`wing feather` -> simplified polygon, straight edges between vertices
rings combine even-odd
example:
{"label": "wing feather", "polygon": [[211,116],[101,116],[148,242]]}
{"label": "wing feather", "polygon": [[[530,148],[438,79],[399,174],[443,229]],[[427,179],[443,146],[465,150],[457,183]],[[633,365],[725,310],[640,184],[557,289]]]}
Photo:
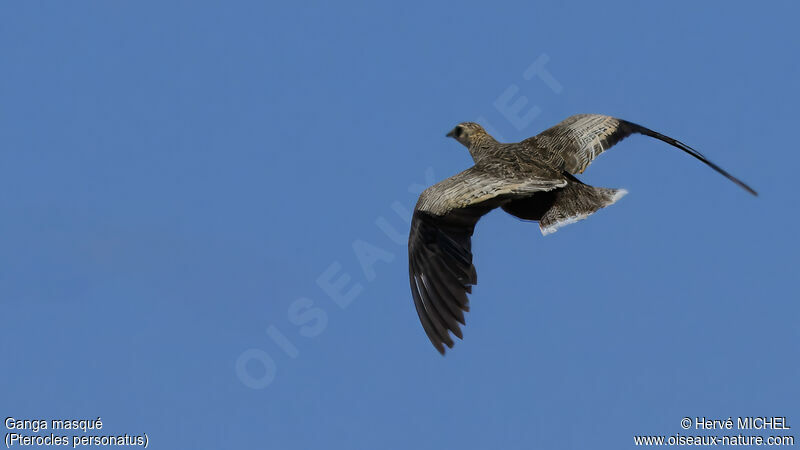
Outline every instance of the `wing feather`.
{"label": "wing feather", "polygon": [[534,137],[522,142],[525,145],[533,145],[542,153],[545,160],[552,166],[574,174],[583,172],[597,156],[630,135],[636,133],[656,138],[688,153],[752,194],[757,195],[755,190],[714,163],[693,148],[677,140],[634,123],[608,116],[595,114],[579,114],[570,117]]}
{"label": "wing feather", "polygon": [[477,283],[477,273],[472,262],[471,239],[476,223],[484,214],[508,201],[564,186],[567,181],[562,179],[550,180],[532,178],[502,179],[473,167],[425,190],[420,197],[413,215],[409,240],[409,278],[416,309],[425,332],[431,342],[440,353],[444,354],[446,346],[451,348],[454,344],[449,332],[462,339],[462,333],[459,324],[465,324],[464,312],[470,310],[467,294],[471,292],[471,286]]}

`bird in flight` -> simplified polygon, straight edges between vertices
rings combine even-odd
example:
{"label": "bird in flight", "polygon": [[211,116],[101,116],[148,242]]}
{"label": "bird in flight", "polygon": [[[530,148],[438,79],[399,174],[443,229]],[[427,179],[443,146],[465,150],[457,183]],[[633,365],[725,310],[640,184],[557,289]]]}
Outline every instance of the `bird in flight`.
{"label": "bird in flight", "polygon": [[753,195],[757,195],[756,191],[709,160],[686,144],[634,123],[604,115],[581,114],[570,117],[537,135],[517,143],[499,143],[477,123],[463,122],[447,134],[468,148],[475,164],[468,169],[434,185],[422,192],[414,210],[409,239],[409,271],[411,290],[417,312],[425,332],[433,345],[443,355],[446,346],[452,348],[454,342],[449,333],[463,339],[459,324],[464,325],[464,312],[469,310],[467,294],[477,282],[476,270],[472,263],[471,238],[477,221],[488,212],[498,207],[520,219],[538,221],[543,235],[554,232],[561,226],[581,220],[602,208],[614,203],[626,194],[625,190],[593,187],[582,183],[573,175],[583,172],[597,156],[631,134],[637,133],[658,139],[678,148],[704,163]]}

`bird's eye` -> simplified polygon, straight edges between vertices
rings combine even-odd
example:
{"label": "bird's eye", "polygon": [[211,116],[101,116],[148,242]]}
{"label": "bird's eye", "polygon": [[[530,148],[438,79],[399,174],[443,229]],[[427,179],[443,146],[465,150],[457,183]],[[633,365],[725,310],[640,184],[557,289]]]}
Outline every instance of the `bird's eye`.
{"label": "bird's eye", "polygon": [[454,134],[456,138],[461,137],[461,136],[463,133],[463,129],[461,126],[457,126],[455,129],[455,130]]}

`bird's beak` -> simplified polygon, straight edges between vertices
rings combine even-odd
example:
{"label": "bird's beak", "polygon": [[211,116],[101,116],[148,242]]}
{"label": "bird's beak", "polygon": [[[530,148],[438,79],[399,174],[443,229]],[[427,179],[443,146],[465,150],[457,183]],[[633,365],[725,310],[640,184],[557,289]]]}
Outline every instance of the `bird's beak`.
{"label": "bird's beak", "polygon": [[452,137],[450,138],[454,137],[455,127],[454,129],[447,133],[446,136],[447,137]]}

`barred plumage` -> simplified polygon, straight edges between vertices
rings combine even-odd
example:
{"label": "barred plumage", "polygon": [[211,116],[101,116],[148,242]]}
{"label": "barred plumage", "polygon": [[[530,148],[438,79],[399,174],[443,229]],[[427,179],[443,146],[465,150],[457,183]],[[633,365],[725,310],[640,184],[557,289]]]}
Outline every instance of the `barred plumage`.
{"label": "barred plumage", "polygon": [[449,333],[462,338],[459,324],[465,324],[463,312],[469,310],[467,293],[471,293],[471,286],[477,283],[477,274],[472,263],[471,238],[476,223],[483,215],[498,207],[521,219],[538,221],[543,234],[552,233],[559,227],[585,218],[603,207],[613,204],[625,194],[624,190],[592,187],[581,183],[573,174],[582,173],[597,156],[631,134],[638,133],[659,139],[690,154],[754,195],[754,190],[685,144],[636,124],[604,115],[581,114],[572,116],[536,136],[517,143],[499,143],[478,124],[471,122],[460,123],[446,136],[454,138],[467,147],[475,162],[474,166],[427,189],[421,194],[414,211],[409,239],[409,272],[412,294],[417,312],[427,336],[440,353],[444,354],[445,346],[452,347],[454,343]]}

